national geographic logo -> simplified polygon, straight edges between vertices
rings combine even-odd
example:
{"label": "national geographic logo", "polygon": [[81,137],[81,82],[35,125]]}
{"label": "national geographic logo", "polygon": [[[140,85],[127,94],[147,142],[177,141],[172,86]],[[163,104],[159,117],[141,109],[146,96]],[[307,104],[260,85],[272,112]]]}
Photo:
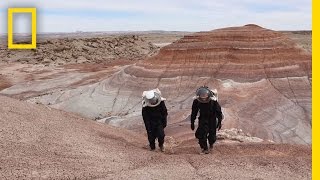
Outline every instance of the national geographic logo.
{"label": "national geographic logo", "polygon": [[[8,8],[8,49],[36,49],[36,8]],[[31,13],[31,40],[32,38],[31,44],[14,44],[13,41],[13,20],[14,22],[13,15],[15,13]]]}

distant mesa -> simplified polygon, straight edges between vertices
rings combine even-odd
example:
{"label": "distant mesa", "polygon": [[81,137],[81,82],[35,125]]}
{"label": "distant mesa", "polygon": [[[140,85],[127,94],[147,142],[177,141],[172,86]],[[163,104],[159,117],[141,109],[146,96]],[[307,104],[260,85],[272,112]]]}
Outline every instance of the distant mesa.
{"label": "distant mesa", "polygon": [[241,27],[232,27],[214,30],[207,32],[200,32],[185,36],[181,39],[161,49],[159,54],[137,64],[127,69],[126,72],[137,77],[162,78],[160,77],[172,78],[182,76],[208,77],[216,79],[230,79],[240,82],[249,82],[258,81],[262,79],[271,78],[298,77],[306,76],[311,78],[311,55],[300,48],[290,39],[283,34],[275,31],[269,30],[253,24],[249,24]]}
{"label": "distant mesa", "polygon": [[254,24],[247,24],[243,26],[253,27],[257,27],[262,28],[261,26]]}

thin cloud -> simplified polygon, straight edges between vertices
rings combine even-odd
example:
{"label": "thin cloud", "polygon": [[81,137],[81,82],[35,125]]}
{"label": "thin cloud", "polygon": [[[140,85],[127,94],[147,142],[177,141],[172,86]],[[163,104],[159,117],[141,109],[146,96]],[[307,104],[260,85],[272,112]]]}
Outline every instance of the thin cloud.
{"label": "thin cloud", "polygon": [[[164,0],[160,1],[144,0],[135,1],[129,0],[120,0],[116,1],[106,0],[60,0],[50,1],[28,0],[9,0],[0,4],[0,17],[6,17],[6,8],[11,7],[38,7],[38,32],[60,32],[65,31],[70,32],[78,30],[87,31],[103,31],[126,30],[149,30],[153,29],[189,31],[197,31],[210,30],[230,26],[236,26],[251,23],[255,23],[268,28],[278,30],[290,30],[311,29],[311,16],[312,1],[298,0],[283,0],[279,1],[267,0],[241,0],[228,0],[224,1],[204,0],[200,1],[192,0],[185,1],[181,0]],[[6,22],[1,19],[0,22],[1,28],[1,32],[6,32]]]}

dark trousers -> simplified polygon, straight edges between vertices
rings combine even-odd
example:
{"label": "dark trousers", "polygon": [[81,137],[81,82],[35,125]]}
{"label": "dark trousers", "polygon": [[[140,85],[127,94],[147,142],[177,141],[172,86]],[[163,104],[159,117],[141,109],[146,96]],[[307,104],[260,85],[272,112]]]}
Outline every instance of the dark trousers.
{"label": "dark trousers", "polygon": [[148,136],[149,145],[151,149],[155,149],[155,141],[157,137],[158,141],[159,147],[163,146],[164,142],[164,136],[165,138],[164,130],[162,126],[157,126],[159,127],[155,127],[151,128],[151,130],[147,132]]}
{"label": "dark trousers", "polygon": [[211,127],[208,125],[207,124],[203,125],[200,124],[197,129],[195,135],[198,140],[199,140],[199,144],[201,148],[201,149],[208,150],[208,146],[207,141],[209,141],[209,144],[212,145],[215,143],[216,139],[216,129],[215,127]]}

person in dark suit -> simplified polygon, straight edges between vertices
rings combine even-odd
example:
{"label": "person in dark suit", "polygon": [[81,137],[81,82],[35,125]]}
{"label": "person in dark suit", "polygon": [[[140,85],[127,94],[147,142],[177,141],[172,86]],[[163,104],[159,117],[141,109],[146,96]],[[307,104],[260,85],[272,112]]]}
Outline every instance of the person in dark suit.
{"label": "person in dark suit", "polygon": [[217,95],[212,91],[205,86],[201,86],[196,92],[196,96],[194,100],[192,105],[191,122],[191,129],[194,131],[195,127],[194,123],[199,111],[200,111],[199,119],[198,123],[198,127],[195,133],[195,136],[198,140],[200,146],[202,150],[201,152],[207,154],[209,153],[207,140],[209,144],[210,149],[212,149],[214,144],[216,140],[216,129],[220,130],[222,126],[221,124],[223,117],[222,110],[221,112],[221,107],[217,100]]}
{"label": "person in dark suit", "polygon": [[161,97],[161,92],[157,89],[155,90],[145,91],[143,95],[143,102],[142,115],[145,126],[147,132],[149,144],[151,150],[155,150],[156,146],[155,145],[155,140],[158,139],[158,144],[161,151],[164,152],[164,140],[165,136],[164,129],[167,125],[167,115],[168,115],[166,106],[164,101],[165,99]]}

